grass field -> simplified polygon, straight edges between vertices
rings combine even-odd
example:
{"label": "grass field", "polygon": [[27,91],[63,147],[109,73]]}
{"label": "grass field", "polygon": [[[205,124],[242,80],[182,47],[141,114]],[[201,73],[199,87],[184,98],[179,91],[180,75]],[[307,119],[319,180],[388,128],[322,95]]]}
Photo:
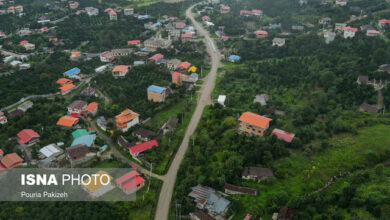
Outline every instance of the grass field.
{"label": "grass field", "polygon": [[[148,125],[152,127],[162,127],[162,126],[171,116],[175,116],[180,113],[183,112],[187,104],[187,102],[190,98],[188,94],[187,94],[185,98],[180,102],[163,111],[156,114],[147,124]],[[192,97],[192,100],[196,100],[196,97]]]}
{"label": "grass field", "polygon": [[[190,111],[185,114],[181,124],[179,124],[175,131],[175,136],[172,141],[171,143],[172,147],[169,153],[165,155],[164,159],[154,168],[154,172],[158,174],[164,174],[166,173],[169,166],[170,162],[173,158],[172,158],[175,154],[178,148],[179,147],[184,136],[185,131],[191,119],[193,113],[197,105],[193,105],[190,110]],[[155,117],[154,116],[154,120],[158,120],[159,121],[163,120],[165,121],[170,117],[174,115],[176,115],[184,110],[187,104],[186,100],[172,107],[169,111],[165,111]],[[191,98],[195,102],[197,97],[195,96]]]}
{"label": "grass field", "polygon": [[[375,166],[375,158],[380,157],[379,152],[383,153],[387,151],[387,158],[390,153],[390,136],[388,133],[390,125],[379,124],[371,127],[364,128],[359,130],[356,136],[348,134],[335,137],[329,140],[333,146],[314,157],[307,157],[300,154],[293,154],[289,157],[275,162],[273,166],[277,171],[278,178],[273,184],[267,185],[247,182],[243,185],[259,188],[259,195],[255,197],[239,195],[234,197],[238,198],[241,202],[243,207],[250,208],[244,211],[256,210],[259,206],[264,208],[268,197],[275,195],[287,194],[289,197],[295,195],[304,195],[314,191],[322,186],[333,176],[337,175],[343,171],[353,171],[370,167]],[[239,220],[244,212],[236,215]]]}

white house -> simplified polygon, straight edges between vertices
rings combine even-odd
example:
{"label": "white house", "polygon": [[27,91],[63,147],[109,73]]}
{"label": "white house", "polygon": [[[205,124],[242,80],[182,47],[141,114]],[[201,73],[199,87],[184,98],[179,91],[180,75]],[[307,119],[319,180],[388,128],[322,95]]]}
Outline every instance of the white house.
{"label": "white house", "polygon": [[328,31],[324,31],[324,33],[325,43],[328,44],[334,40],[336,36],[336,33]]}
{"label": "white house", "polygon": [[285,45],[285,39],[283,38],[274,38],[272,42],[273,42],[272,46],[277,46],[281,47]]}
{"label": "white house", "polygon": [[225,104],[224,104],[226,99],[226,95],[219,95],[218,99],[218,103],[222,105],[223,106],[225,106]]}
{"label": "white house", "polygon": [[335,4],[341,6],[346,6],[347,4],[347,0],[336,0]]}
{"label": "white house", "polygon": [[101,66],[96,68],[95,71],[96,73],[100,73],[105,71],[107,69],[107,65],[103,65]]}
{"label": "white house", "polygon": [[99,14],[99,10],[97,8],[91,7],[86,7],[85,9],[89,17],[90,16],[97,16]]}
{"label": "white house", "polygon": [[379,31],[375,30],[367,30],[366,33],[366,35],[371,37],[372,36],[377,36],[381,33]]}

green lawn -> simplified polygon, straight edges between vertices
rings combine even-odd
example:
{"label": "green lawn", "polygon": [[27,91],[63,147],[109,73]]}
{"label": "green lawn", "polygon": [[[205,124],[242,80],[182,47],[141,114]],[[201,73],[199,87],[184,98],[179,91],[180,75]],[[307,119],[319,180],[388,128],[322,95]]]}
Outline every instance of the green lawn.
{"label": "green lawn", "polygon": [[[188,97],[184,98],[183,100],[167,109],[154,115],[153,118],[146,124],[152,127],[160,128],[171,116],[175,116],[181,112],[183,112],[187,104],[187,100],[189,100],[189,94]],[[195,100],[195,97],[193,97],[193,100]]]}

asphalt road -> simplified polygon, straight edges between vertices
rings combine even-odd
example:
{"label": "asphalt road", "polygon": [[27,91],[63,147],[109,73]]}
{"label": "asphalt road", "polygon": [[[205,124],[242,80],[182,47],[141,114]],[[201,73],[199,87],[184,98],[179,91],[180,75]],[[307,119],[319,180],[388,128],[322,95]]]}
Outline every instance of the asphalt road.
{"label": "asphalt road", "polygon": [[178,151],[167,173],[161,190],[157,207],[156,211],[155,220],[167,220],[168,218],[171,200],[179,167],[184,157],[188,147],[189,140],[196,128],[199,122],[203,112],[205,106],[210,103],[210,95],[214,88],[217,75],[217,71],[220,64],[221,57],[218,49],[215,45],[214,41],[210,37],[209,32],[202,27],[194,18],[194,16],[191,11],[195,5],[194,5],[187,9],[186,13],[186,17],[191,20],[199,35],[204,36],[205,38],[205,44],[207,48],[207,51],[211,57],[212,67],[210,72],[204,80],[204,82],[200,91],[200,97],[198,100],[197,106],[189,124],[185,133],[185,135]]}

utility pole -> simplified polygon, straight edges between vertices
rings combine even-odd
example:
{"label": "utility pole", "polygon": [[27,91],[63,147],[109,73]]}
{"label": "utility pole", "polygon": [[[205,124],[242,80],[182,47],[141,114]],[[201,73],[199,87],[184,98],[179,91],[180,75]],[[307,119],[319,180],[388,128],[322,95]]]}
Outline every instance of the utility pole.
{"label": "utility pole", "polygon": [[179,219],[181,219],[181,204],[177,204],[179,205]]}

